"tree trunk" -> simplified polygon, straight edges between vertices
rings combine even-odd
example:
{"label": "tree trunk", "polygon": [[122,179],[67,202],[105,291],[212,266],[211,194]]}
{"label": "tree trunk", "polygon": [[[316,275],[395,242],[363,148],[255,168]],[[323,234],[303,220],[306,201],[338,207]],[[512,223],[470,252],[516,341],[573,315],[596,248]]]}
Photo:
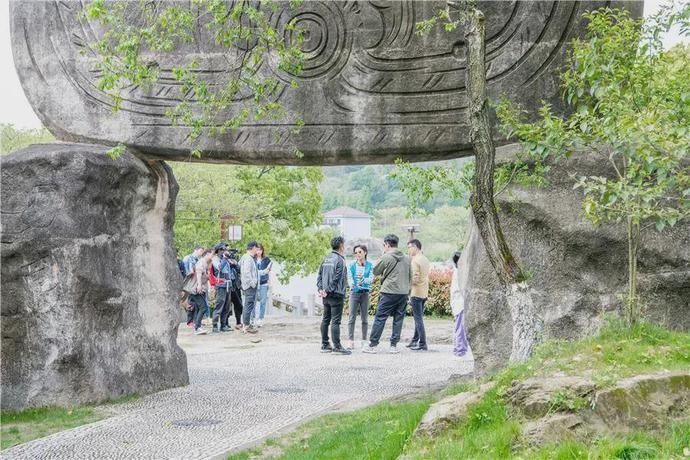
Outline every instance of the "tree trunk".
{"label": "tree trunk", "polygon": [[628,293],[626,301],[626,320],[629,326],[636,324],[640,315],[637,294],[637,258],[639,245],[640,231],[640,227],[639,222],[635,222],[632,218],[627,218],[628,254]]}
{"label": "tree trunk", "polygon": [[[513,330],[511,361],[524,361],[530,356],[541,335],[542,322],[535,310],[529,286],[523,282],[524,278],[522,271],[513,256],[502,232],[494,199],[494,176],[495,148],[492,138],[486,84],[485,43],[485,19],[483,13],[466,2],[465,4],[467,56],[467,79],[466,83],[469,101],[470,136],[475,157],[475,167],[474,190],[470,200],[474,217],[489,260],[502,284],[506,301],[511,311]],[[451,8],[457,8],[456,4],[449,2]]]}
{"label": "tree trunk", "polygon": [[523,277],[520,268],[512,255],[503,235],[494,201],[494,170],[495,148],[492,139],[486,85],[485,42],[485,23],[484,16],[479,10],[472,8],[467,12],[467,27],[466,38],[468,49],[467,57],[468,67],[466,84],[468,93],[470,114],[470,136],[475,156],[475,167],[474,190],[470,198],[471,207],[488,257],[502,284],[508,285],[521,281]]}

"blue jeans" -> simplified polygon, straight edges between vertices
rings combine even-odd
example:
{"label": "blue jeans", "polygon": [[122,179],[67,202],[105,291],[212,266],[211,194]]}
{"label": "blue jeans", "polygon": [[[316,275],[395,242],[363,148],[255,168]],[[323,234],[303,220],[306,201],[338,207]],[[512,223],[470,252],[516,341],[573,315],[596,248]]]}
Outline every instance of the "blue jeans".
{"label": "blue jeans", "polygon": [[406,294],[395,294],[381,293],[375,316],[374,322],[370,336],[370,347],[376,347],[379,343],[386,321],[389,316],[393,316],[393,329],[390,341],[391,346],[396,346],[399,341],[403,324],[408,297]]}
{"label": "blue jeans", "polygon": [[258,318],[262,321],[264,318],[266,313],[268,298],[268,284],[260,285],[258,293],[258,303],[259,301]]}

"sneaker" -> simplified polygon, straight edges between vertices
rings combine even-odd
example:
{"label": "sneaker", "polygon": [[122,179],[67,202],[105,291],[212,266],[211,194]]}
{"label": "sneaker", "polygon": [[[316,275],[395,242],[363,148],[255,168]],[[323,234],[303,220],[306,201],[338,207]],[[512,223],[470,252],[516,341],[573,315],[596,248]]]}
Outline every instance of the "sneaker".
{"label": "sneaker", "polygon": [[375,354],[377,353],[376,348],[369,345],[366,345],[366,346],[362,348],[362,352],[365,353],[371,354]]}
{"label": "sneaker", "polygon": [[428,351],[428,347],[425,345],[418,345],[416,346],[411,348],[411,350],[416,351]]}
{"label": "sneaker", "polygon": [[193,321],[188,322],[186,325],[186,326],[190,328],[194,328],[194,324]]}
{"label": "sneaker", "polygon": [[354,348],[354,340],[353,342],[352,340],[348,342],[348,344],[347,349],[349,350],[353,350]]}
{"label": "sneaker", "polygon": [[393,345],[391,345],[389,349],[389,353],[392,354],[396,354],[400,353],[400,350],[397,349],[397,346]]}
{"label": "sneaker", "polygon": [[243,328],[243,331],[247,330],[246,331],[246,333],[253,334],[259,333],[258,332],[258,331],[255,327],[250,325],[251,326]]}
{"label": "sneaker", "polygon": [[419,342],[411,341],[405,346],[408,348],[413,348],[417,346]]}
{"label": "sneaker", "polygon": [[323,353],[331,353],[333,350],[330,346],[326,345],[322,345],[320,352]]}
{"label": "sneaker", "polygon": [[208,333],[206,332],[209,332],[201,327],[195,330],[195,335],[204,335]]}
{"label": "sneaker", "polygon": [[220,330],[223,332],[228,332],[233,331],[233,328],[229,326],[223,326]]}
{"label": "sneaker", "polygon": [[256,321],[256,326],[257,328],[261,328],[263,325],[263,320],[260,319]]}
{"label": "sneaker", "polygon": [[352,351],[346,349],[341,347],[337,347],[332,350],[333,353],[344,355],[351,355],[352,353]]}

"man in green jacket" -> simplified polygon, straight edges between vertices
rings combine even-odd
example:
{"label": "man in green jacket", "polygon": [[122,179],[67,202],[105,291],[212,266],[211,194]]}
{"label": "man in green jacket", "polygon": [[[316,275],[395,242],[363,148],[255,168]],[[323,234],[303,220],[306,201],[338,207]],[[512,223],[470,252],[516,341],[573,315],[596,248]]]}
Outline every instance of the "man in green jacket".
{"label": "man in green jacket", "polygon": [[374,267],[373,271],[375,276],[381,277],[381,286],[379,300],[374,322],[370,336],[370,344],[361,351],[365,353],[375,353],[388,316],[393,316],[393,329],[390,344],[389,353],[398,353],[397,344],[399,342],[408,298],[410,291],[412,278],[410,258],[403,253],[398,247],[399,239],[396,235],[390,234],[384,237],[384,254]]}

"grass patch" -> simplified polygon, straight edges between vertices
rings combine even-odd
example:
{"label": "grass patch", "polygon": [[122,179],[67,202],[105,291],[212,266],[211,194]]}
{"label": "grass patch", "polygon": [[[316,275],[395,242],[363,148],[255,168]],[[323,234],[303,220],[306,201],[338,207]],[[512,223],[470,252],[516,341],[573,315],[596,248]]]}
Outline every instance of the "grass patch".
{"label": "grass patch", "polygon": [[461,458],[474,459],[486,459],[509,458],[513,447],[514,441],[520,434],[520,424],[515,420],[511,419],[509,410],[496,389],[488,392],[484,398],[470,409],[464,422],[447,430],[440,435],[435,437],[421,436],[413,438],[406,448],[404,455],[410,459],[457,459]]}
{"label": "grass patch", "polygon": [[260,447],[228,456],[228,460],[245,460],[257,458],[275,458],[295,460],[320,459],[395,459],[399,456],[408,440],[432,401],[427,398],[413,401],[380,404],[352,412],[327,415],[310,422],[298,430],[278,440],[268,440]]}
{"label": "grass patch", "polygon": [[534,450],[526,450],[512,457],[516,459],[555,460],[604,460],[613,459],[628,460],[685,458],[684,449],[690,449],[690,422],[676,422],[663,432],[654,434],[648,433],[636,433],[626,436],[598,439],[588,443],[570,441],[553,445],[546,445]]}
{"label": "grass patch", "polygon": [[[690,422],[677,423],[660,433],[635,433],[628,436],[596,439],[588,443],[569,441],[530,450],[521,438],[521,417],[504,401],[503,396],[514,380],[558,374],[573,375],[589,375],[601,387],[608,386],[625,377],[651,372],[690,368],[690,334],[671,331],[642,322],[631,329],[616,321],[611,321],[598,335],[575,342],[549,342],[539,346],[528,362],[509,366],[492,378],[497,384],[483,399],[469,410],[465,421],[433,438],[425,436],[413,438],[406,448],[405,455],[411,459],[560,459],[616,459],[627,460],[653,458],[681,458],[684,449],[690,448]],[[586,406],[588,401],[566,392],[555,393],[550,403],[554,410],[576,411]]]}
{"label": "grass patch", "polygon": [[43,407],[17,411],[4,411],[0,414],[1,430],[0,448],[4,449],[35,439],[43,437],[61,431],[97,421],[106,417],[91,407],[68,408],[52,407]]}
{"label": "grass patch", "polygon": [[556,375],[591,376],[598,387],[606,387],[625,377],[662,370],[682,370],[690,368],[690,334],[672,331],[646,323],[640,323],[629,329],[621,322],[612,320],[595,336],[586,338],[577,342],[551,341],[537,347],[533,356],[525,363],[510,366],[498,374],[495,379],[499,385],[508,385],[514,380],[520,380],[531,377]]}
{"label": "grass patch", "polygon": [[58,432],[101,420],[108,417],[108,407],[133,401],[141,397],[137,393],[116,399],[107,401],[99,406],[91,405],[69,408],[49,406],[49,407],[32,408],[20,411],[0,411],[0,450],[1,450]]}

